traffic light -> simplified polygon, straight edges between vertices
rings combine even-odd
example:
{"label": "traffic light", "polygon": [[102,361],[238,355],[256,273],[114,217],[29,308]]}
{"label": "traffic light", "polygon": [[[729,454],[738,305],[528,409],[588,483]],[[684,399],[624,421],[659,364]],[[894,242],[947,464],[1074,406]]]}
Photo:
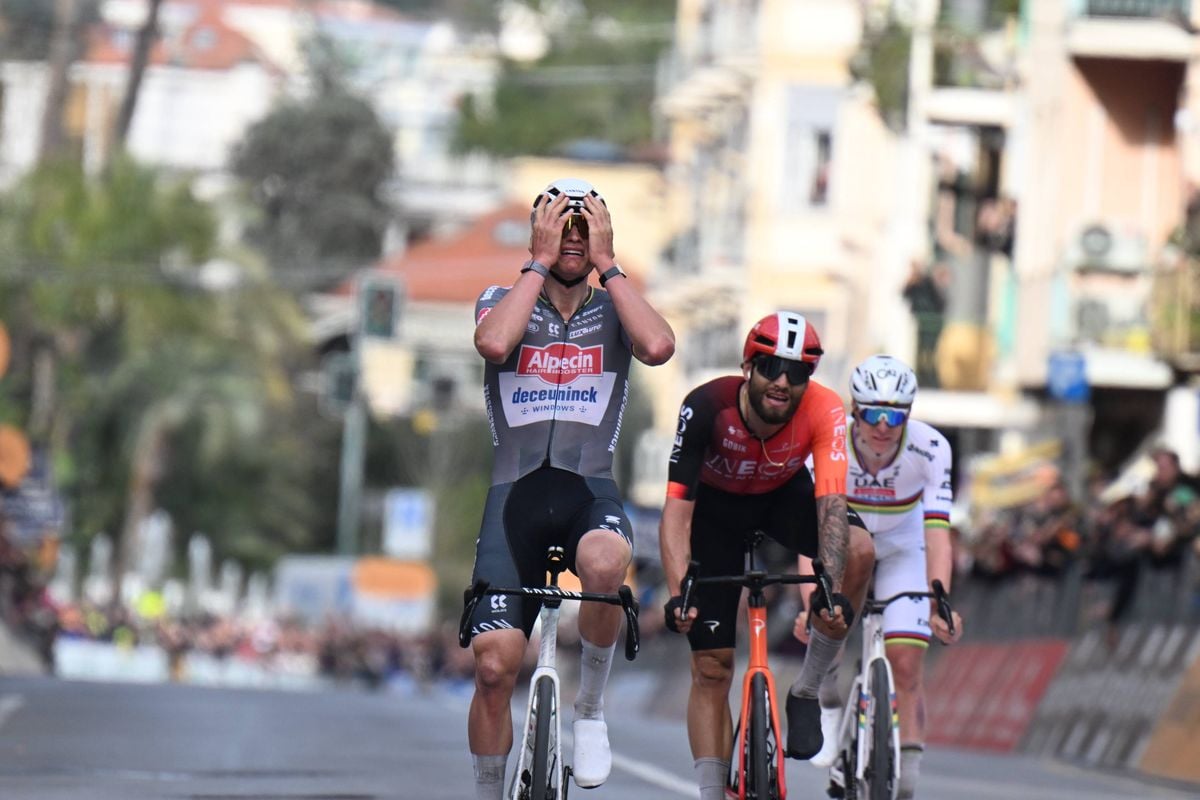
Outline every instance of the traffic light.
{"label": "traffic light", "polygon": [[364,336],[378,338],[391,338],[395,336],[403,298],[399,283],[393,277],[369,276],[362,279],[360,300],[361,318],[361,331]]}
{"label": "traffic light", "polygon": [[322,364],[322,390],[320,396],[321,409],[328,415],[336,417],[343,414],[354,398],[357,380],[357,372],[353,360],[345,353],[335,352],[324,357]]}

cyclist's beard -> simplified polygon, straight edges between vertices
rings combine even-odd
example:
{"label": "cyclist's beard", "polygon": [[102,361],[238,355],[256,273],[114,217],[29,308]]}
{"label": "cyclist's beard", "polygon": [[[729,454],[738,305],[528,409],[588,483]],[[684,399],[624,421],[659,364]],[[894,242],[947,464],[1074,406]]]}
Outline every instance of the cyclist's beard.
{"label": "cyclist's beard", "polygon": [[781,408],[774,406],[766,406],[763,401],[766,390],[757,393],[752,385],[747,387],[750,405],[761,420],[765,423],[773,425],[784,424],[791,419],[803,395],[796,396],[789,391],[789,402],[785,407]]}

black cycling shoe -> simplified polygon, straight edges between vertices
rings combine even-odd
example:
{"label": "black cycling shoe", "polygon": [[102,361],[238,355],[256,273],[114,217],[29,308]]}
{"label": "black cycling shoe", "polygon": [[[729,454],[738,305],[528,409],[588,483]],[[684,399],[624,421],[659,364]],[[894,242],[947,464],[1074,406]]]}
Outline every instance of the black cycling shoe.
{"label": "black cycling shoe", "polygon": [[817,698],[800,697],[788,692],[786,704],[786,714],[788,723],[786,756],[790,758],[805,760],[810,759],[820,751],[824,742],[821,727],[819,702]]}

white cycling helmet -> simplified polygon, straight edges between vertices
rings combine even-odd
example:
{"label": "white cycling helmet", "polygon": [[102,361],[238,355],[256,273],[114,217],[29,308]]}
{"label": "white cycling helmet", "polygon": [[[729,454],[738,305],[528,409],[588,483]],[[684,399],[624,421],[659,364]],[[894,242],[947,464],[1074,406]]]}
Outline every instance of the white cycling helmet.
{"label": "white cycling helmet", "polygon": [[854,402],[860,406],[912,406],[918,387],[916,375],[910,367],[900,360],[888,355],[872,355],[853,370],[850,382],[850,392]]}
{"label": "white cycling helmet", "polygon": [[575,209],[580,209],[584,207],[583,198],[589,194],[605,204],[604,199],[589,182],[580,179],[570,178],[565,178],[554,181],[535,197],[533,204],[535,208],[542,196],[548,196],[550,200],[557,198],[559,194],[566,194],[568,198],[568,208]]}

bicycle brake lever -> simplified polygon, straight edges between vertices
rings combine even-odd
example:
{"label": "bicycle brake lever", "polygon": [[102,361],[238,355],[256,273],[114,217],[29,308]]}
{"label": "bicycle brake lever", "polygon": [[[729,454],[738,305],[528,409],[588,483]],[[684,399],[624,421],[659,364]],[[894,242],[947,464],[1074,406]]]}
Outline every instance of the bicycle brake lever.
{"label": "bicycle brake lever", "polygon": [[469,646],[471,641],[470,628],[470,620],[479,601],[484,595],[489,586],[489,582],[482,580],[477,580],[473,586],[464,591],[464,609],[460,620],[459,633],[459,641],[460,647],[465,648]]}
{"label": "bicycle brake lever", "polygon": [[834,593],[830,579],[820,559],[813,559],[812,564],[813,574],[817,581],[816,593],[823,597],[822,603],[819,597],[810,599],[810,613],[812,608],[829,608],[832,615]]}
{"label": "bicycle brake lever", "polygon": [[948,600],[948,594],[940,580],[933,580],[932,586],[939,616],[947,623],[948,629],[951,636],[955,636],[955,628],[952,610]]}
{"label": "bicycle brake lever", "polygon": [[625,656],[628,661],[634,660],[640,650],[640,630],[638,620],[639,604],[633,596],[632,591],[628,585],[622,585],[618,590],[618,594],[621,599],[621,604],[626,616]]}
{"label": "bicycle brake lever", "polygon": [[690,560],[685,575],[681,582],[680,590],[681,604],[680,614],[686,619],[697,576],[698,576],[699,564],[697,560]]}

